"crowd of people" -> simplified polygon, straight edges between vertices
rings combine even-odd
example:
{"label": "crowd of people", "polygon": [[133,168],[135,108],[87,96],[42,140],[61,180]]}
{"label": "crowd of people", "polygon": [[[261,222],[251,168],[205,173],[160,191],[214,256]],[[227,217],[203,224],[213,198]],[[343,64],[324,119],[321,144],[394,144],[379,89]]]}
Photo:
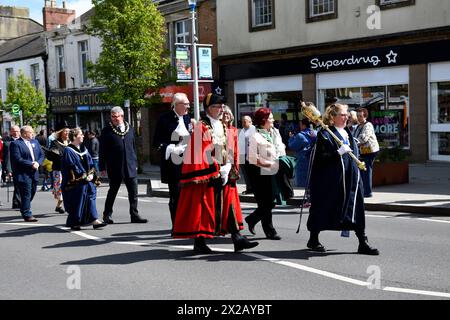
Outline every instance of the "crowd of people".
{"label": "crowd of people", "polygon": [[[234,115],[222,96],[210,93],[203,100],[204,114],[197,122],[189,116],[190,101],[185,93],[175,93],[170,110],[161,115],[155,129],[153,145],[160,152],[161,181],[169,186],[169,209],[172,226],[171,235],[175,238],[193,238],[193,250],[204,255],[213,253],[205,240],[230,234],[236,252],[255,247],[259,244],[240,233],[246,221],[250,234],[256,234],[255,227],[260,221],[266,240],[282,240],[272,220],[272,210],[279,204],[293,196],[291,180],[299,187],[305,188],[304,207],[310,207],[307,225],[310,235],[307,247],[313,251],[324,252],[325,248],[319,241],[319,232],[326,230],[340,230],[345,237],[349,231],[353,229],[359,241],[358,254],[378,255],[379,251],[369,245],[365,231],[364,198],[372,196],[371,180],[373,163],[379,148],[372,124],[367,121],[368,111],[363,108],[356,110],[353,121],[347,105],[335,103],[327,107],[323,119],[326,131],[305,117],[299,121],[299,130],[289,130],[287,139],[274,125],[274,116],[270,108],[259,108],[252,116],[246,115],[241,119],[243,128],[240,132],[234,125]],[[43,130],[35,137],[31,126],[11,127],[9,136],[4,138],[1,146],[4,177],[13,180],[14,186],[12,207],[19,210],[25,222],[37,222],[32,213],[31,204],[39,182],[39,172],[43,175],[42,191],[51,190],[56,203],[55,211],[60,214],[67,212],[66,226],[76,231],[87,225],[97,229],[113,223],[113,206],[122,181],[127,188],[131,223],[146,223],[147,219],[141,217],[138,211],[137,164],[135,133],[133,127],[125,121],[123,109],[115,106],[111,111],[111,120],[98,137],[93,131],[84,132],[79,128],[71,128],[63,122],[47,138]],[[245,181],[247,194],[253,194],[258,207],[244,219],[236,183],[242,174]],[[109,178],[109,187],[101,219],[96,207],[97,188],[101,175]],[[356,154],[366,163],[367,171],[360,170],[354,160]],[[295,153],[295,158],[286,153],[287,147]]]}

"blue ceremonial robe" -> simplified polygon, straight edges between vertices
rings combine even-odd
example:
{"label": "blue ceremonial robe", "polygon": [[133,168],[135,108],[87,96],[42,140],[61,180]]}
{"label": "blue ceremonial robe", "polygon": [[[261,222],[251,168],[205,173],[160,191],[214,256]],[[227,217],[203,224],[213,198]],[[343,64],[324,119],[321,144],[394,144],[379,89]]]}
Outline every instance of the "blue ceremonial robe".
{"label": "blue ceremonial robe", "polygon": [[96,187],[92,181],[88,182],[84,180],[74,183],[74,179],[77,179],[81,177],[94,167],[93,161],[91,156],[84,146],[81,146],[81,150],[76,150],[73,145],[69,145],[64,151],[62,161],[62,183],[61,185],[65,209],[69,213],[66,224],[68,227],[88,224],[96,220],[98,217],[96,206]]}
{"label": "blue ceremonial robe", "polygon": [[[345,154],[341,157],[337,151],[339,147],[337,143],[327,131],[322,129],[318,132],[316,145],[313,151],[313,161],[310,181],[311,201],[310,213],[307,224],[308,230],[314,232],[319,232],[325,230],[364,230],[365,226],[364,203],[362,181],[359,168],[349,154]],[[355,143],[350,131],[346,128],[353,153],[358,157],[358,148]],[[330,127],[331,131],[343,141],[343,138],[334,127]]]}

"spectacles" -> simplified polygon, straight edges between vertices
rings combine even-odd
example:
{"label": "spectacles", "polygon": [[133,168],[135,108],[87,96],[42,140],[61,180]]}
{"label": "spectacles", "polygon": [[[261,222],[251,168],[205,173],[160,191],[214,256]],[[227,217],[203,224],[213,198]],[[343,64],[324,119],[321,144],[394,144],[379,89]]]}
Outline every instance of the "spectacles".
{"label": "spectacles", "polygon": [[118,115],[111,115],[111,118],[119,118],[124,116],[120,114]]}
{"label": "spectacles", "polygon": [[213,104],[215,105],[211,105],[210,107],[217,108],[224,108],[224,104]]}
{"label": "spectacles", "polygon": [[190,106],[190,103],[185,103],[179,102],[181,103],[177,103],[177,104],[186,106]]}

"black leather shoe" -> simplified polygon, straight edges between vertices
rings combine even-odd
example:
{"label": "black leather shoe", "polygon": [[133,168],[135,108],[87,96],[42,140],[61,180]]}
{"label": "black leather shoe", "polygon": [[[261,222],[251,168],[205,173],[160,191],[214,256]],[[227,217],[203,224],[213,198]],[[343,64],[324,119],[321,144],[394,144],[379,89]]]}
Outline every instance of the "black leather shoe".
{"label": "black leather shoe", "polygon": [[109,217],[111,216],[105,216],[104,214],[103,218],[103,222],[107,224],[114,224],[114,221]]}
{"label": "black leather shoe", "polygon": [[255,241],[256,242],[253,242],[249,241],[246,237],[242,236],[238,241],[234,242],[234,251],[236,252],[241,251],[245,249],[249,249],[257,246],[259,243]]}
{"label": "black leather shoe", "polygon": [[307,246],[311,251],[320,252],[325,252],[326,250],[324,246],[319,242],[312,241],[308,241]]}
{"label": "black leather shoe", "polygon": [[248,217],[246,217],[245,220],[248,225],[248,228],[249,232],[253,234],[254,235],[256,234],[255,229],[254,231],[255,225],[255,224],[249,221]]}
{"label": "black leather shoe", "polygon": [[24,217],[24,221],[27,222],[37,222],[38,220],[32,216],[28,216],[30,217]]}
{"label": "black leather shoe", "polygon": [[71,228],[70,229],[74,231],[80,231],[81,229],[81,227],[79,226],[71,226]]}
{"label": "black leather shoe", "polygon": [[146,219],[142,218],[139,216],[135,216],[131,217],[131,223],[146,223],[149,221]]}
{"label": "black leather shoe", "polygon": [[55,210],[55,212],[61,213],[61,214],[65,213],[65,210],[61,207],[56,207]]}
{"label": "black leather shoe", "polygon": [[360,241],[358,248],[358,252],[359,254],[374,255],[379,255],[379,253],[378,249],[372,247],[368,244],[368,240],[367,237],[364,237],[364,241]]}
{"label": "black leather shoe", "polygon": [[102,228],[108,225],[106,224],[108,223],[96,223],[98,224],[93,224],[93,229],[97,229]]}
{"label": "black leather shoe", "polygon": [[272,233],[274,234],[270,234],[266,235],[266,238],[270,240],[281,240],[281,237],[276,233]]}
{"label": "black leather shoe", "polygon": [[196,238],[194,242],[194,245],[193,250],[198,253],[203,254],[211,254],[215,253],[206,245],[204,238]]}

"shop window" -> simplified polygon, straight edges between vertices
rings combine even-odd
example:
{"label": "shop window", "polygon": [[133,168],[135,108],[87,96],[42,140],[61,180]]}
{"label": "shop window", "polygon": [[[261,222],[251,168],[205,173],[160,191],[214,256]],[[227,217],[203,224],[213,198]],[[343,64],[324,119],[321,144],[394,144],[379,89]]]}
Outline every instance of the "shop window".
{"label": "shop window", "polygon": [[275,0],[248,0],[249,12],[249,32],[259,31],[264,30],[271,29],[275,28],[275,17],[274,13],[275,5]]}
{"label": "shop window", "polygon": [[283,140],[287,143],[289,136],[289,131],[296,132],[298,129],[298,122],[302,117],[299,103],[302,99],[302,91],[290,91],[288,92],[251,93],[245,94],[237,94],[236,97],[237,106],[236,123],[238,128],[242,128],[241,120],[244,115],[248,115],[253,118],[254,112],[262,107],[267,107],[271,109],[275,119],[274,126],[280,129]]}
{"label": "shop window", "polygon": [[39,88],[40,83],[40,79],[39,64],[32,64],[30,67],[31,81],[36,90],[40,89]]}
{"label": "shop window", "polygon": [[376,0],[376,4],[380,7],[381,10],[396,8],[401,7],[413,5],[415,4],[415,0]]}
{"label": "shop window", "polygon": [[338,0],[306,0],[306,21],[307,23],[337,18],[337,12]]}
{"label": "shop window", "polygon": [[381,86],[347,88],[325,89],[319,91],[319,108],[323,114],[326,106],[336,102],[349,105],[349,110],[355,110],[361,107],[368,109],[369,113],[368,119],[374,126],[377,138],[381,147],[388,147],[401,146],[407,148],[409,147],[409,106],[408,85],[403,85]]}
{"label": "shop window", "polygon": [[440,82],[438,83],[431,83],[431,98],[430,102],[431,132],[430,140],[431,144],[431,155],[432,159],[441,160],[445,160],[440,156],[445,156],[446,161],[450,155],[450,82]]}
{"label": "shop window", "polygon": [[78,42],[79,57],[80,69],[80,82],[81,86],[89,85],[88,84],[88,75],[87,64],[89,60],[88,41],[82,41]]}

